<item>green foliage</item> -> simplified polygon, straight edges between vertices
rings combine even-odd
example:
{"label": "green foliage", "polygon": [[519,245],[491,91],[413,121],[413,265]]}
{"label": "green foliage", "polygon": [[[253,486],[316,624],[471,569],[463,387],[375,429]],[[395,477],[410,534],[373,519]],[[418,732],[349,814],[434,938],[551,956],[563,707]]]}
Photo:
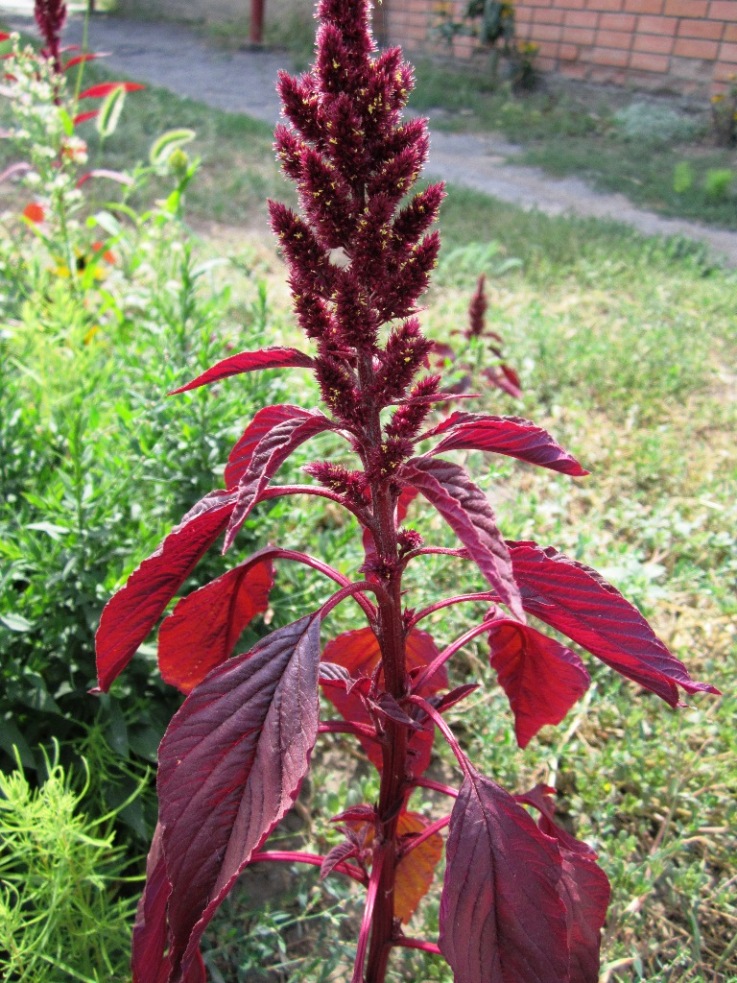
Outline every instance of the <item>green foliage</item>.
{"label": "green foliage", "polygon": [[673,170],[673,189],[676,194],[684,194],[692,188],[694,183],[694,173],[691,164],[687,161],[679,161],[675,166]]}
{"label": "green foliage", "polygon": [[0,773],[0,978],[17,983],[121,983],[128,979],[129,937],[136,902],[124,873],[128,865],[122,850],[115,845],[110,815],[92,819],[80,808],[87,789],[74,791],[70,778],[56,761],[46,762],[47,774],[40,787],[34,789],[20,768],[9,774]]}
{"label": "green foliage", "polygon": [[708,198],[720,202],[726,201],[730,196],[731,190],[735,180],[735,173],[730,169],[724,168],[708,170],[704,180],[704,189]]}

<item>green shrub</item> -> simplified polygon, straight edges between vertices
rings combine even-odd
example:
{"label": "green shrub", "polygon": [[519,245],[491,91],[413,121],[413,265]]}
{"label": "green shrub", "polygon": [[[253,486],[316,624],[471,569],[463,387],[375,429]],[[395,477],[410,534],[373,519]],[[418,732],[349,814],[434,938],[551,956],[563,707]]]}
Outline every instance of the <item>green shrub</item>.
{"label": "green shrub", "polygon": [[15,983],[92,983],[128,980],[129,937],[136,899],[128,895],[122,849],[115,847],[110,815],[92,820],[79,807],[87,789],[75,792],[59,763],[48,763],[48,775],[40,788],[33,790],[20,767],[11,774],[0,773],[0,976]]}

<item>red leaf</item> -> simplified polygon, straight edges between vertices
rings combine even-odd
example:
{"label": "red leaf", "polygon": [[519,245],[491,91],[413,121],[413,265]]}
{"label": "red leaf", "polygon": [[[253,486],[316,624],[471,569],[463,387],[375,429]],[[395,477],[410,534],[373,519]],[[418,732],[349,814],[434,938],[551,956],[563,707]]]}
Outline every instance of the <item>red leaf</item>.
{"label": "red leaf", "polygon": [[[343,634],[329,643],[323,651],[323,662],[344,667],[354,680],[371,680],[380,662],[380,649],[376,637],[370,627]],[[346,721],[373,726],[373,720],[361,695],[362,687],[353,686],[337,678],[330,679],[322,678],[324,694]],[[434,728],[429,724],[408,737],[408,756],[409,770],[416,776],[422,775],[429,766],[434,738]],[[425,668],[439,653],[432,637],[425,632],[415,629],[410,632],[406,644],[407,671]],[[425,682],[419,695],[429,697],[448,686],[447,671],[444,665]],[[373,765],[380,771],[383,764],[381,749],[376,742],[359,736],[358,740]],[[378,687],[384,687],[383,670],[378,676]]]}
{"label": "red leaf", "polygon": [[440,911],[440,949],[453,970],[456,983],[568,983],[568,958],[566,910],[557,890],[563,868],[557,842],[541,833],[528,813],[509,794],[487,778],[470,769],[452,811],[446,850],[447,864]]}
{"label": "red leaf", "polygon": [[242,352],[227,358],[217,363],[205,372],[185,385],[172,391],[170,395],[188,391],[231,376],[261,369],[268,369],[312,366],[313,360],[308,356],[294,349],[276,347],[250,352]]}
{"label": "red leaf", "polygon": [[509,543],[515,576],[519,585],[525,610],[567,636],[618,672],[657,694],[672,706],[678,705],[677,685],[690,693],[702,691],[718,694],[718,690],[707,684],[693,681],[685,667],[655,635],[644,617],[612,586],[593,570],[550,548],[543,549],[533,542]]}
{"label": "red leaf", "polygon": [[107,57],[106,53],[100,52],[96,53],[90,52],[76,55],[67,60],[64,64],[62,70],[65,71],[79,64],[88,62],[103,57]]}
{"label": "red leaf", "polygon": [[[588,474],[574,458],[559,446],[548,432],[525,419],[513,417],[498,417],[479,414],[455,413],[442,426],[443,431],[452,431],[430,452],[434,455],[445,451],[457,449],[474,449],[507,455],[529,463],[574,476],[582,476]],[[441,432],[439,427],[435,432]]]}
{"label": "red leaf", "polygon": [[494,623],[489,633],[492,667],[496,670],[499,682],[507,695],[515,717],[515,732],[519,746],[524,748],[544,724],[559,724],[588,687],[590,678],[579,657],[569,649],[535,630],[507,619]]}
{"label": "red leaf", "polygon": [[491,383],[515,398],[519,399],[522,395],[522,390],[518,373],[508,365],[502,364],[484,369],[481,374]]}
{"label": "red leaf", "polygon": [[273,632],[247,653],[221,664],[189,695],[171,723],[160,747],[158,789],[167,875],[172,887],[168,908],[172,983],[180,983],[196,960],[203,931],[255,851],[294,802],[308,767],[318,728],[319,618],[313,614]]}
{"label": "red leaf", "polygon": [[[369,628],[364,628],[342,634],[327,644],[323,652],[322,661],[342,666],[349,671],[353,679],[373,677],[381,658],[379,643],[373,631]],[[426,668],[439,653],[432,636],[418,629],[413,629],[409,634],[406,643],[406,672]],[[446,666],[442,666],[424,684],[418,692],[419,696],[428,697],[447,687],[448,683]],[[379,673],[378,682],[379,686],[384,687],[383,670]]]}
{"label": "red leaf", "polygon": [[271,432],[276,426],[289,420],[307,420],[311,415],[307,410],[287,404],[269,405],[259,410],[231,451],[224,474],[226,487],[231,488],[237,485],[250,466],[255,451],[262,438]]}
{"label": "red leaf", "polygon": [[570,983],[597,983],[599,976],[601,935],[611,894],[610,885],[605,873],[596,864],[596,853],[586,844],[576,839],[553,822],[554,806],[541,787],[537,787],[523,796],[517,796],[518,800],[528,802],[541,812],[539,827],[543,833],[557,840],[562,860],[562,875],[559,884],[559,892],[566,909],[570,962],[569,967]]}
{"label": "red leaf", "polygon": [[315,435],[335,428],[334,423],[320,413],[310,413],[293,406],[294,415],[275,425],[261,438],[251,456],[250,461],[238,484],[236,505],[232,513],[226,533],[223,552],[229,549],[238,531],[271,478],[297,447]]}
{"label": "red leaf", "polygon": [[96,638],[98,685],[105,692],[124,668],[156,623],[170,601],[202,556],[224,530],[235,503],[235,494],[216,490],[207,495],[185,515],[181,522],[163,541],[154,553],[133,572],[124,587],[114,595],[104,608]]}
{"label": "red leaf", "polygon": [[167,906],[171,888],[166,872],[161,833],[161,825],[157,824],[147,859],[145,889],[137,907],[136,917],[132,932],[133,944],[132,973],[134,983],[167,983],[172,963],[167,957],[161,957],[168,947]]}
{"label": "red leaf", "polygon": [[88,111],[78,114],[74,117],[73,122],[75,126],[82,123],[97,117],[99,113],[99,108],[94,110]]}
{"label": "red leaf", "polygon": [[524,614],[513,572],[508,550],[497,527],[494,513],[484,492],[473,483],[465,469],[448,461],[414,457],[402,468],[401,477],[424,495],[456,533],[483,575],[498,592],[501,600],[508,605],[517,618],[524,621]]}
{"label": "red leaf", "polygon": [[158,652],[159,667],[163,680],[188,694],[200,682],[212,668],[229,658],[242,632],[255,616],[267,609],[270,591],[273,585],[272,565],[270,561],[253,557],[181,600],[171,615],[164,620],[159,633]]}
{"label": "red leaf", "polygon": [[103,98],[111,92],[121,88],[128,92],[141,90],[146,87],[142,84],[130,82],[109,82],[105,83],[100,83],[87,89],[79,95],[79,99],[88,98]]}

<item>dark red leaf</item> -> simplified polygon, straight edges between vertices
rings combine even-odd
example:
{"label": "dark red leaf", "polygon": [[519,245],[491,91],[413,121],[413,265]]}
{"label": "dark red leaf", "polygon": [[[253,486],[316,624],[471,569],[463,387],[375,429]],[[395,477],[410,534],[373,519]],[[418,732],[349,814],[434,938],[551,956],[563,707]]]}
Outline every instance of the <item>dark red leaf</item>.
{"label": "dark red leaf", "polygon": [[159,633],[158,652],[159,666],[163,680],[188,694],[200,682],[212,668],[229,658],[242,632],[255,616],[267,610],[270,591],[273,585],[272,565],[270,561],[253,557],[181,600],[171,615],[164,620]]}
{"label": "dark red leaf", "polygon": [[274,347],[250,352],[242,352],[227,358],[217,363],[205,372],[185,385],[172,391],[171,395],[184,392],[235,375],[257,370],[297,367],[310,367],[314,362],[309,356],[291,348]]}
{"label": "dark red leaf", "polygon": [[544,549],[531,542],[509,543],[515,577],[519,585],[525,610],[567,636],[620,673],[660,696],[672,706],[678,705],[677,685],[690,693],[701,691],[715,693],[720,692],[708,684],[693,681],[685,667],[655,635],[644,617],[612,586],[593,570],[567,557],[553,548]]}
{"label": "dark red leaf", "polygon": [[500,598],[520,620],[524,621],[524,614],[507,547],[497,527],[494,513],[484,492],[473,483],[465,469],[448,461],[425,458],[413,458],[402,468],[401,477],[424,495],[456,533],[483,575],[499,593]]}
{"label": "dark red leaf", "polygon": [[447,421],[442,431],[451,431],[430,451],[433,455],[450,450],[466,449],[488,451],[513,457],[523,461],[573,476],[581,476],[589,474],[573,457],[560,447],[548,432],[525,419],[514,417],[500,417],[478,414],[456,413]]}
{"label": "dark red leaf", "polygon": [[216,491],[207,495],[185,515],[181,522],[163,541],[154,553],[133,572],[124,587],[114,595],[104,608],[96,637],[98,685],[105,692],[123,670],[163,613],[167,605],[190,574],[202,556],[224,530],[235,504],[235,493]]}
{"label": "dark red leaf", "polygon": [[504,619],[494,623],[490,629],[491,663],[508,698],[515,717],[515,732],[519,746],[524,748],[544,724],[559,724],[573,705],[588,688],[590,678],[579,657],[569,649],[532,628],[511,620]]}
{"label": "dark red leaf", "polygon": [[300,411],[273,426],[261,438],[251,456],[250,461],[238,483],[237,500],[227,528],[223,551],[229,549],[238,531],[271,478],[297,447],[315,435],[335,428],[333,422],[321,414]]}
{"label": "dark red leaf", "polygon": [[568,983],[568,961],[566,909],[557,891],[563,868],[557,842],[541,833],[528,813],[507,792],[485,777],[469,769],[452,812],[446,849],[447,864],[440,911],[440,949],[454,972],[455,983]]}
{"label": "dark red leaf", "polygon": [[231,488],[237,485],[250,466],[255,451],[260,441],[278,425],[290,420],[304,421],[312,415],[301,407],[284,404],[269,405],[258,411],[253,419],[235,445],[230,453],[224,475],[226,487]]}
{"label": "dark red leaf", "polygon": [[87,98],[103,98],[118,89],[123,89],[127,92],[137,91],[146,88],[142,84],[131,82],[107,82],[97,84],[80,93],[78,98],[82,99]]}
{"label": "dark red leaf", "polygon": [[160,747],[158,788],[167,874],[172,887],[168,910],[173,983],[178,983],[198,956],[199,942],[203,931],[255,851],[294,802],[308,767],[318,728],[319,618],[312,614],[273,632],[247,653],[221,664],[189,695],[171,723]]}
{"label": "dark red leaf", "polygon": [[519,399],[522,395],[521,383],[517,372],[509,366],[503,363],[497,366],[489,367],[482,370],[482,374],[489,382],[507,393],[513,397]]}
{"label": "dark red leaf", "polygon": [[168,947],[168,929],[166,913],[171,887],[167,877],[161,835],[161,825],[157,824],[147,859],[145,889],[138,904],[133,931],[133,950],[132,967],[133,983],[167,983],[171,967],[170,959],[161,957]]}
{"label": "dark red leaf", "polygon": [[331,849],[325,857],[320,867],[320,878],[324,879],[328,877],[337,865],[355,857],[358,851],[356,845],[348,840],[343,840]]}
{"label": "dark red leaf", "polygon": [[562,859],[562,874],[558,890],[566,909],[570,962],[569,967],[570,983],[596,983],[599,977],[601,932],[606,917],[611,891],[607,877],[596,863],[596,854],[587,844],[577,840],[553,821],[554,806],[539,785],[525,796],[517,796],[518,800],[530,803],[541,812],[539,826],[542,832],[557,841]]}

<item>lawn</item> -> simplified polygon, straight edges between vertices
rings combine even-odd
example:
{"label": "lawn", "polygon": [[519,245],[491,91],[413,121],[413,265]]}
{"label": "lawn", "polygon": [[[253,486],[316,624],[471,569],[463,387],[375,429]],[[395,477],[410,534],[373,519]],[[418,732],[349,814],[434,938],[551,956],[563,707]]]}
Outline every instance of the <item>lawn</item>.
{"label": "lawn", "polygon": [[[514,790],[542,782],[558,787],[559,819],[597,849],[614,888],[602,957],[602,983],[733,983],[737,978],[735,855],[737,848],[736,554],[737,276],[685,241],[647,240],[614,223],[541,217],[451,186],[439,221],[444,247],[422,319],[431,338],[457,341],[479,273],[488,277],[488,327],[503,338],[505,359],[521,376],[521,399],[485,387],[471,409],[528,418],[545,427],[592,472],[582,480],[536,473],[524,465],[470,454],[468,464],[492,500],[505,537],[554,546],[597,569],[639,607],[693,676],[719,686],[723,698],[696,696],[678,711],[588,661],[595,685],[559,728],[548,728],[523,752],[514,743],[509,707],[494,680],[482,642],[469,644],[454,663],[455,683],[482,683],[453,724],[479,768]],[[0,967],[8,978],[40,983],[85,979],[127,979],[118,930],[128,922],[154,809],[152,770],[158,740],[178,700],[156,677],[153,645],[146,644],[108,696],[94,698],[93,636],[103,602],[190,506],[220,480],[228,449],[259,406],[279,401],[315,406],[315,384],[275,373],[227,380],[214,389],[167,399],[166,393],[230,351],[301,342],[290,311],[282,261],[266,227],[263,197],[292,194],[276,170],[269,133],[262,125],[151,90],[130,94],[118,128],[92,156],[110,168],[131,169],[164,129],[189,126],[197,133],[176,158],[142,176],[124,207],[87,198],[78,241],[103,241],[109,261],[78,253],[73,275],[18,215],[29,201],[26,188],[2,186],[0,382],[0,744],[4,771],[14,768],[13,745],[32,784],[63,792],[59,768],[68,772],[70,809],[85,816],[108,907],[85,905],[86,918],[111,925],[110,969],[64,964],[68,909],[37,945],[27,942],[38,923],[27,913],[48,904],[44,894],[21,895],[25,858],[0,846],[1,903]],[[258,867],[247,874],[208,932],[205,958],[214,981],[342,979],[352,946],[355,911],[343,885],[280,869],[266,878]],[[319,741],[314,771],[297,808],[277,834],[283,842],[326,852],[337,833],[318,817],[377,796],[376,781],[350,743],[328,734]],[[362,560],[355,528],[336,511],[309,499],[298,509],[274,505],[250,520],[237,547],[244,555],[278,535],[282,545],[330,556],[332,565],[352,575]],[[272,627],[300,617],[319,588],[307,574],[280,574],[267,619]],[[458,561],[426,556],[410,585],[413,606],[463,578]],[[450,980],[449,970],[436,957],[410,952],[391,967],[395,979]],[[45,806],[17,787],[17,814],[0,808],[0,838],[7,844],[18,817]],[[437,898],[429,898],[414,918],[413,935],[437,931]],[[439,638],[451,638],[480,612],[464,610],[435,624]],[[212,552],[192,583],[202,583],[232,563]],[[418,508],[407,520],[437,542],[444,533]],[[438,743],[432,772],[441,780],[451,775],[453,760]],[[304,453],[291,458],[284,481],[309,459]],[[351,627],[340,614],[330,622],[336,632]],[[429,791],[415,803],[419,812],[434,802]]]}

